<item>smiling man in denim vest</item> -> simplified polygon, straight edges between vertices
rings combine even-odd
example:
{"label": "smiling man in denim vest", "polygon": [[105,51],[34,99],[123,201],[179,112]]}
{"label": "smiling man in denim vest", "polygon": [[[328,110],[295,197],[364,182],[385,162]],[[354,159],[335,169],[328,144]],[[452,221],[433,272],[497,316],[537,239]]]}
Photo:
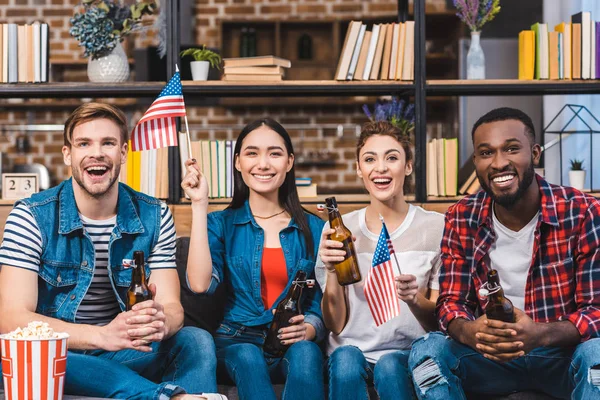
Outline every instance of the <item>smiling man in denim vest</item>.
{"label": "smiling man in denim vest", "polygon": [[[70,334],[65,393],[80,395],[137,399],[198,398],[185,393],[216,392],[216,363],[214,343],[208,332],[195,328],[183,328],[183,310],[179,300],[179,282],[175,266],[175,230],[172,215],[163,202],[135,191],[118,182],[121,165],[126,162],[128,131],[124,114],[113,106],[88,102],[74,111],[65,124],[63,153],[65,164],[71,167],[73,177],[53,188],[16,203],[6,222],[0,254],[0,332],[5,333],[35,320],[47,321],[54,330]],[[136,305],[132,311],[125,311],[125,295],[131,280],[131,269],[123,267],[137,249],[144,251],[153,299]]]}

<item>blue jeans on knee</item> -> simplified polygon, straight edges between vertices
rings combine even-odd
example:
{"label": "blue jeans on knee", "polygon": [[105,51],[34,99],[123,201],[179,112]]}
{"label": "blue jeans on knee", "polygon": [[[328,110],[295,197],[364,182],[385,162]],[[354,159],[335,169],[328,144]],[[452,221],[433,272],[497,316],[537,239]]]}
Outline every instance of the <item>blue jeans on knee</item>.
{"label": "blue jeans on knee", "polygon": [[290,346],[283,358],[273,358],[264,356],[262,348],[266,335],[265,327],[249,327],[230,322],[223,322],[215,333],[215,342],[217,349],[217,357],[219,376],[224,374],[232,380],[237,386],[240,399],[245,400],[277,400],[271,383],[286,382],[282,398],[288,400],[324,399],[323,358],[320,348],[314,342],[306,341],[298,342]]}
{"label": "blue jeans on knee", "polygon": [[328,360],[329,370],[329,400],[356,399],[356,400],[369,399],[368,386],[374,386],[381,400],[394,399],[409,399],[414,398],[414,392],[408,369],[408,359],[409,351],[395,351],[384,355],[374,364],[367,361],[361,350],[354,346],[340,346],[332,353]]}
{"label": "blue jeans on knee", "polygon": [[418,399],[466,399],[464,391],[485,395],[501,395],[528,390],[540,391],[558,398],[590,399],[600,399],[599,383],[593,384],[595,375],[593,367],[600,363],[600,339],[592,339],[573,348],[543,347],[534,349],[524,356],[507,363],[498,363],[485,358],[473,349],[438,332],[427,334],[414,342],[409,359],[409,367],[411,371]]}
{"label": "blue jeans on knee", "polygon": [[68,352],[65,393],[93,397],[139,399],[167,399],[176,394],[185,393],[197,394],[217,391],[216,378],[216,359],[214,341],[209,333],[199,328],[185,327],[168,339],[151,345],[153,350],[150,354],[132,350],[124,350],[116,352],[109,352],[101,350],[83,351],[72,351]]}

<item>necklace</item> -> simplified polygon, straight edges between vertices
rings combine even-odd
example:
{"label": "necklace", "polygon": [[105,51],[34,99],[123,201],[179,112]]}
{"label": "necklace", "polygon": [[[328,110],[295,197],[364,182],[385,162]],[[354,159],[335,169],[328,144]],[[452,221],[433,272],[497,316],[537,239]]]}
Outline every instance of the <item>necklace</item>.
{"label": "necklace", "polygon": [[282,211],[276,213],[269,216],[261,216],[252,214],[253,216],[253,217],[261,219],[269,219],[279,215],[285,212],[287,210],[283,209]]}

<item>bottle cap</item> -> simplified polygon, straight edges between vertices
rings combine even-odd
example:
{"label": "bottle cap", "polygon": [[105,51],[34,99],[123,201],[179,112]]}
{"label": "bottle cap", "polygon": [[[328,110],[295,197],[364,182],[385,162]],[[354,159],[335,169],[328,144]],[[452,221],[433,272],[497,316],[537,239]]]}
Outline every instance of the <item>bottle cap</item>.
{"label": "bottle cap", "polygon": [[478,292],[479,296],[482,298],[487,298],[489,294],[489,290],[487,288],[481,287]]}

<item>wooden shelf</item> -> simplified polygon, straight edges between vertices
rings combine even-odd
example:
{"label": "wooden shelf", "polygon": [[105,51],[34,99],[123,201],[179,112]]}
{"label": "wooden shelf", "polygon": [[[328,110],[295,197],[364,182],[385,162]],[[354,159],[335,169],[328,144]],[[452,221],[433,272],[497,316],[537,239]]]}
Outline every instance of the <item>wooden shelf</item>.
{"label": "wooden shelf", "polygon": [[86,97],[97,98],[102,97],[153,98],[159,94],[165,85],[165,82],[129,82],[109,84],[72,82],[65,82],[63,83],[32,83],[0,84],[0,98],[79,98]]}
{"label": "wooden shelf", "polygon": [[367,95],[406,94],[412,94],[415,88],[413,82],[395,81],[341,81],[329,80],[299,81],[259,82],[248,80],[250,81],[182,81],[184,95],[197,95],[215,97],[229,96],[227,97],[256,95],[254,96],[283,96],[294,97],[327,96]]}
{"label": "wooden shelf", "polygon": [[511,95],[519,94],[526,95],[574,94],[600,94],[600,80],[528,80],[506,79],[501,79],[497,80],[428,80],[426,83],[426,94],[438,96],[478,96]]}

